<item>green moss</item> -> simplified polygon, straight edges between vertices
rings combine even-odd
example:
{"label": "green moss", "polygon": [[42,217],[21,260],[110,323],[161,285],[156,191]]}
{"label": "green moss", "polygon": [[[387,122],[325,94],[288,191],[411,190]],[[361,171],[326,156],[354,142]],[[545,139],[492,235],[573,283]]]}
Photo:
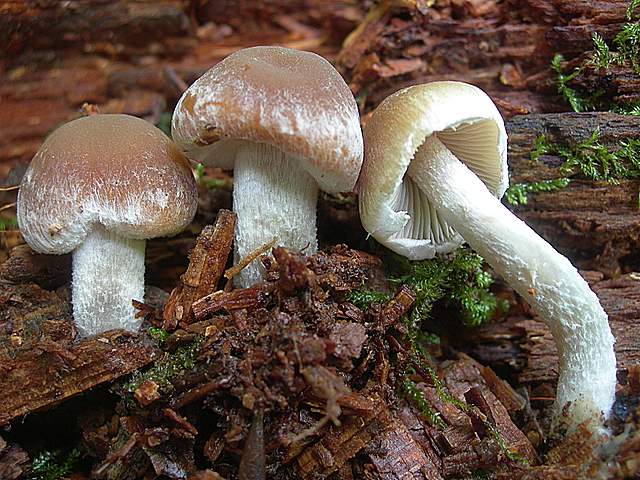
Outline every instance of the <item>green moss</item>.
{"label": "green moss", "polygon": [[366,310],[372,303],[382,303],[386,302],[391,298],[390,295],[385,293],[367,290],[353,290],[348,292],[346,296],[346,300],[354,304],[354,305],[362,310]]}
{"label": "green moss", "polygon": [[166,352],[148,369],[142,372],[139,371],[133,374],[130,380],[124,385],[123,389],[125,393],[133,394],[142,383],[147,380],[155,382],[159,387],[161,392],[166,393],[173,391],[173,387],[171,380],[179,374],[185,371],[191,370],[195,367],[198,353],[203,342],[203,337],[197,337],[191,344],[181,347],[172,353]]}
{"label": "green moss", "polygon": [[79,446],[69,451],[65,452],[58,450],[46,450],[39,453],[33,458],[30,470],[29,480],[57,480],[73,472],[77,465],[82,455],[83,451]]}
{"label": "green moss", "polygon": [[7,219],[8,218],[0,218],[0,231],[11,230],[17,229],[18,227],[17,218],[14,216]]}
{"label": "green moss", "polygon": [[582,112],[591,108],[591,104],[592,102],[582,98],[575,89],[569,87],[568,83],[576,77],[581,71],[581,69],[574,69],[573,73],[567,74],[563,73],[562,63],[564,62],[564,57],[560,54],[555,54],[551,62],[551,67],[556,73],[556,85],[558,93],[571,107],[574,112]]}
{"label": "green moss", "polygon": [[469,326],[476,326],[489,319],[497,308],[496,298],[488,290],[492,283],[492,277],[482,269],[483,259],[478,255],[465,248],[460,248],[448,257],[439,257],[418,262],[412,262],[397,256],[397,262],[401,267],[403,273],[390,279],[391,283],[399,285],[406,284],[416,292],[416,300],[410,314],[410,321],[417,325],[423,320],[429,317],[433,304],[437,301],[442,300],[460,312],[462,321]]}
{"label": "green moss", "polygon": [[588,69],[595,70],[607,70],[613,65],[630,67],[636,74],[640,74],[640,25],[637,21],[636,9],[640,4],[640,0],[632,0],[628,6],[626,13],[627,22],[614,37],[611,47],[597,31],[592,36],[593,49],[587,59],[570,73],[564,73],[562,66],[564,59],[561,54],[556,54],[551,61],[551,67],[556,73],[556,83],[558,92],[571,107],[573,111],[580,112],[591,110],[610,110],[618,113],[636,115],[640,114],[640,109],[639,105],[615,104],[605,99],[601,90],[582,95],[575,89],[570,87],[569,83],[578,75]]}
{"label": "green moss", "polygon": [[160,344],[164,343],[170,334],[165,330],[161,328],[153,327],[149,327],[147,331],[149,335],[150,336]]}
{"label": "green moss", "polygon": [[163,131],[169,138],[172,138],[171,131],[172,116],[172,112],[163,112],[160,116],[156,124],[156,127]]}
{"label": "green moss", "polygon": [[430,425],[440,429],[445,429],[446,425],[438,412],[434,410],[426,399],[424,394],[408,376],[405,376],[402,383],[402,389],[406,397],[416,406],[422,417],[428,421]]}
{"label": "green moss", "polygon": [[542,135],[537,138],[534,149],[536,155],[532,154],[532,159],[537,158],[537,152],[543,151],[547,154],[556,155],[562,158],[564,162],[558,169],[561,174],[569,176],[579,175],[591,180],[615,183],[622,179],[640,177],[640,139],[628,139],[621,142],[616,149],[610,150],[600,141],[600,134],[597,129],[590,136],[576,144],[567,146],[552,144]]}
{"label": "green moss", "polygon": [[202,163],[198,163],[193,170],[194,174],[197,184],[203,187],[211,190],[216,189],[229,189],[230,186],[228,181],[222,179],[210,177],[206,174],[205,167]]}
{"label": "green moss", "polygon": [[507,189],[504,195],[504,201],[509,204],[514,206],[521,205],[526,205],[528,194],[534,193],[554,191],[565,187],[570,183],[570,179],[565,177],[554,179],[546,180],[530,183],[518,183],[511,186]]}

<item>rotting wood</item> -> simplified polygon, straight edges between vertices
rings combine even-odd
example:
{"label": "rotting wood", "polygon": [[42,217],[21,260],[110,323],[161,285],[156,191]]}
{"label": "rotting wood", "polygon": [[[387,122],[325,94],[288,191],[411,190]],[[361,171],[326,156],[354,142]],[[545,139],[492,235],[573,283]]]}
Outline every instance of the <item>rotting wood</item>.
{"label": "rotting wood", "polygon": [[223,309],[230,311],[238,309],[248,308],[257,305],[261,294],[263,294],[262,290],[259,285],[242,289],[237,289],[227,292],[221,290],[217,291],[197,300],[192,306],[194,317],[198,320],[202,320],[207,316]]}
{"label": "rotting wood", "polygon": [[[503,322],[487,324],[465,334],[466,350],[485,365],[493,366],[503,372],[507,371],[522,384],[534,386],[543,383],[556,381],[558,360],[556,347],[549,329],[541,322],[521,314],[509,317]],[[640,279],[637,274],[633,273],[614,279],[599,280],[591,285],[609,316],[609,320],[613,334],[616,339],[615,347],[618,371],[623,372],[640,363],[640,345],[637,340],[640,336]]]}
{"label": "rotting wood", "polygon": [[10,252],[8,259],[0,265],[0,278],[15,284],[20,283],[27,283],[34,282],[46,289],[54,289],[62,285],[68,281],[71,273],[71,259],[70,255],[46,255],[37,253],[25,244],[14,247]]}
{"label": "rotting wood", "polygon": [[180,278],[178,286],[174,288],[164,309],[163,316],[163,327],[168,330],[174,330],[180,322],[188,324],[193,320],[192,307],[195,300],[204,297],[215,290],[224,270],[232,245],[236,216],[230,211],[221,209],[214,226],[206,226],[197,238],[195,246],[190,255],[190,260],[186,271]]}
{"label": "rotting wood", "polygon": [[1,436],[0,439],[0,478],[4,480],[16,480],[23,477],[28,471],[28,466],[29,456],[20,446],[8,444]]}
{"label": "rotting wood", "polygon": [[98,385],[109,382],[138,369],[152,361],[157,353],[156,347],[146,338],[122,331],[114,330],[100,334],[64,348],[69,356],[63,361],[52,358],[56,353],[36,349],[25,351],[10,360],[5,374],[0,377],[0,425],[4,425],[13,419],[43,408],[52,406],[77,394],[82,393]]}
{"label": "rotting wood", "polygon": [[[515,213],[564,254],[568,256],[582,268],[598,270],[615,275],[624,267],[625,257],[640,248],[640,212],[638,208],[639,180],[620,180],[619,184],[581,180],[579,175],[566,187],[555,191],[530,194],[526,205],[515,207]],[[519,116],[511,119],[506,124],[509,137],[509,161],[511,184],[540,181],[564,176],[557,170],[564,160],[556,156],[544,155],[534,162],[529,158],[537,136],[545,135],[549,142],[563,146],[575,145],[588,138],[595,130],[600,131],[600,141],[611,150],[619,150],[621,141],[640,137],[640,117],[607,113],[564,113]]]}

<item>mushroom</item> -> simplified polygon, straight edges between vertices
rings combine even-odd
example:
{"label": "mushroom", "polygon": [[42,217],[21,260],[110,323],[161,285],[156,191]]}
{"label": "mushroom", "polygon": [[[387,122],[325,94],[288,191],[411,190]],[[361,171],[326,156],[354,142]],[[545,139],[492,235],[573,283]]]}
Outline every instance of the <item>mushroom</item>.
{"label": "mushroom", "polygon": [[453,250],[465,239],[531,306],[533,310],[551,329],[559,354],[559,374],[554,420],[557,427],[566,406],[568,427],[585,420],[599,422],[602,413],[607,417],[614,401],[616,366],[612,336],[607,317],[596,296],[571,263],[523,222],[513,215],[499,200],[507,188],[506,134],[501,116],[488,96],[476,87],[458,82],[435,82],[404,89],[385,99],[374,112],[364,128],[365,160],[358,185],[360,214],[365,229],[383,245],[413,260],[420,260]]}
{"label": "mushroom", "polygon": [[128,115],[94,115],[72,121],[55,130],[44,142],[34,157],[24,176],[17,200],[17,219],[23,237],[34,250],[48,254],[64,254],[72,251],[72,294],[73,314],[80,335],[84,336],[115,328],[136,331],[142,322],[135,317],[132,299],[142,300],[144,293],[144,269],[145,239],[176,234],[187,226],[194,216],[197,202],[195,181],[187,160],[168,137],[148,122]]}
{"label": "mushroom", "polygon": [[[362,163],[363,145],[357,105],[351,92],[341,77],[328,61],[313,53],[278,47],[255,47],[237,51],[217,64],[191,85],[178,102],[172,121],[172,137],[189,158],[211,166],[234,170],[233,206],[237,216],[235,239],[235,260],[243,258],[261,246],[275,239],[277,245],[312,253],[317,250],[316,229],[316,208],[318,188],[331,193],[353,190]],[[240,273],[237,283],[241,286],[248,286],[261,279],[264,273],[259,262],[253,262]]]}

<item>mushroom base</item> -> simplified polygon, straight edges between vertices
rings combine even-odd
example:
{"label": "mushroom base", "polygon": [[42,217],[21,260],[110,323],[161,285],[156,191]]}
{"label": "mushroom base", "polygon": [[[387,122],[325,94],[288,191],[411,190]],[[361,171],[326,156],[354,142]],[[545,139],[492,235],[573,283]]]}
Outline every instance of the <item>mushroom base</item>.
{"label": "mushroom base", "polygon": [[145,240],[126,239],[106,230],[98,225],[73,252],[72,271],[72,294],[73,314],[80,337],[88,336],[112,329],[120,328],[131,331],[138,331],[141,321],[135,318],[135,310],[132,304],[132,299],[142,301],[144,296],[144,270]]}
{"label": "mushroom base", "polygon": [[[245,257],[250,253],[275,239],[275,244],[294,250],[303,250],[307,254],[314,254],[317,250],[316,227],[316,208],[318,192],[318,184],[304,169],[297,158],[289,156],[273,146],[249,142],[245,142],[237,154],[234,171],[233,207],[237,215],[235,239],[235,258],[236,262]],[[253,261],[234,279],[234,283],[241,287],[247,287],[261,280],[264,276],[264,270],[259,261]]]}
{"label": "mushroom base", "polygon": [[[454,156],[436,137],[432,135],[418,150],[407,172],[421,190],[436,204],[444,217],[462,236],[531,306],[533,310],[550,328],[558,349],[560,361],[555,413],[555,424],[561,423],[571,427],[585,420],[595,425],[601,422],[601,412],[607,417],[614,401],[616,380],[616,362],[613,346],[614,340],[608,322],[608,318],[595,294],[571,263],[523,222],[516,217],[491,194],[480,179]],[[563,409],[568,406],[566,418]]]}

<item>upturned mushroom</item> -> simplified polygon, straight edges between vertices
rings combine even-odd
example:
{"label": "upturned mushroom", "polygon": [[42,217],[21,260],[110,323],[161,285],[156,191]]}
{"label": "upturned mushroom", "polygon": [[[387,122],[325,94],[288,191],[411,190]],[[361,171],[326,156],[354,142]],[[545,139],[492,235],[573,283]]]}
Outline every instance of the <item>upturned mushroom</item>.
{"label": "upturned mushroom", "polygon": [[[316,252],[316,208],[318,188],[328,192],[350,191],[354,186],[362,164],[363,144],[357,105],[351,91],[331,64],[317,54],[278,47],[255,47],[238,51],[218,63],[195,82],[182,96],[173,115],[172,137],[189,158],[213,166],[234,170],[233,206],[238,218],[235,236],[235,257],[239,259],[275,238],[277,245],[312,253]],[[240,273],[237,284],[247,286],[262,278],[263,272],[259,262],[253,262]]]}
{"label": "upturned mushroom", "polygon": [[[456,248],[464,239],[529,303],[534,311],[551,329],[559,354],[559,376],[555,409],[555,422],[564,421],[571,427],[585,420],[596,424],[610,412],[614,399],[616,379],[616,362],[608,319],[596,296],[571,263],[498,201],[508,185],[506,154],[506,134],[502,118],[490,98],[477,87],[457,82],[435,82],[407,88],[385,99],[374,112],[364,128],[365,159],[358,187],[361,217],[365,229],[380,242],[392,250],[414,260],[429,258]],[[563,419],[563,410],[566,406],[567,419]]]}
{"label": "upturned mushroom", "polygon": [[17,219],[23,237],[34,250],[48,254],[64,254],[72,251],[72,294],[73,314],[80,335],[84,336],[115,328],[136,331],[141,321],[136,319],[132,299],[143,301],[145,239],[176,234],[187,226],[195,214],[197,199],[195,180],[187,160],[168,137],[146,121],[126,115],[94,115],[72,121],[55,130],[44,142],[34,157],[24,176],[17,200]]}

